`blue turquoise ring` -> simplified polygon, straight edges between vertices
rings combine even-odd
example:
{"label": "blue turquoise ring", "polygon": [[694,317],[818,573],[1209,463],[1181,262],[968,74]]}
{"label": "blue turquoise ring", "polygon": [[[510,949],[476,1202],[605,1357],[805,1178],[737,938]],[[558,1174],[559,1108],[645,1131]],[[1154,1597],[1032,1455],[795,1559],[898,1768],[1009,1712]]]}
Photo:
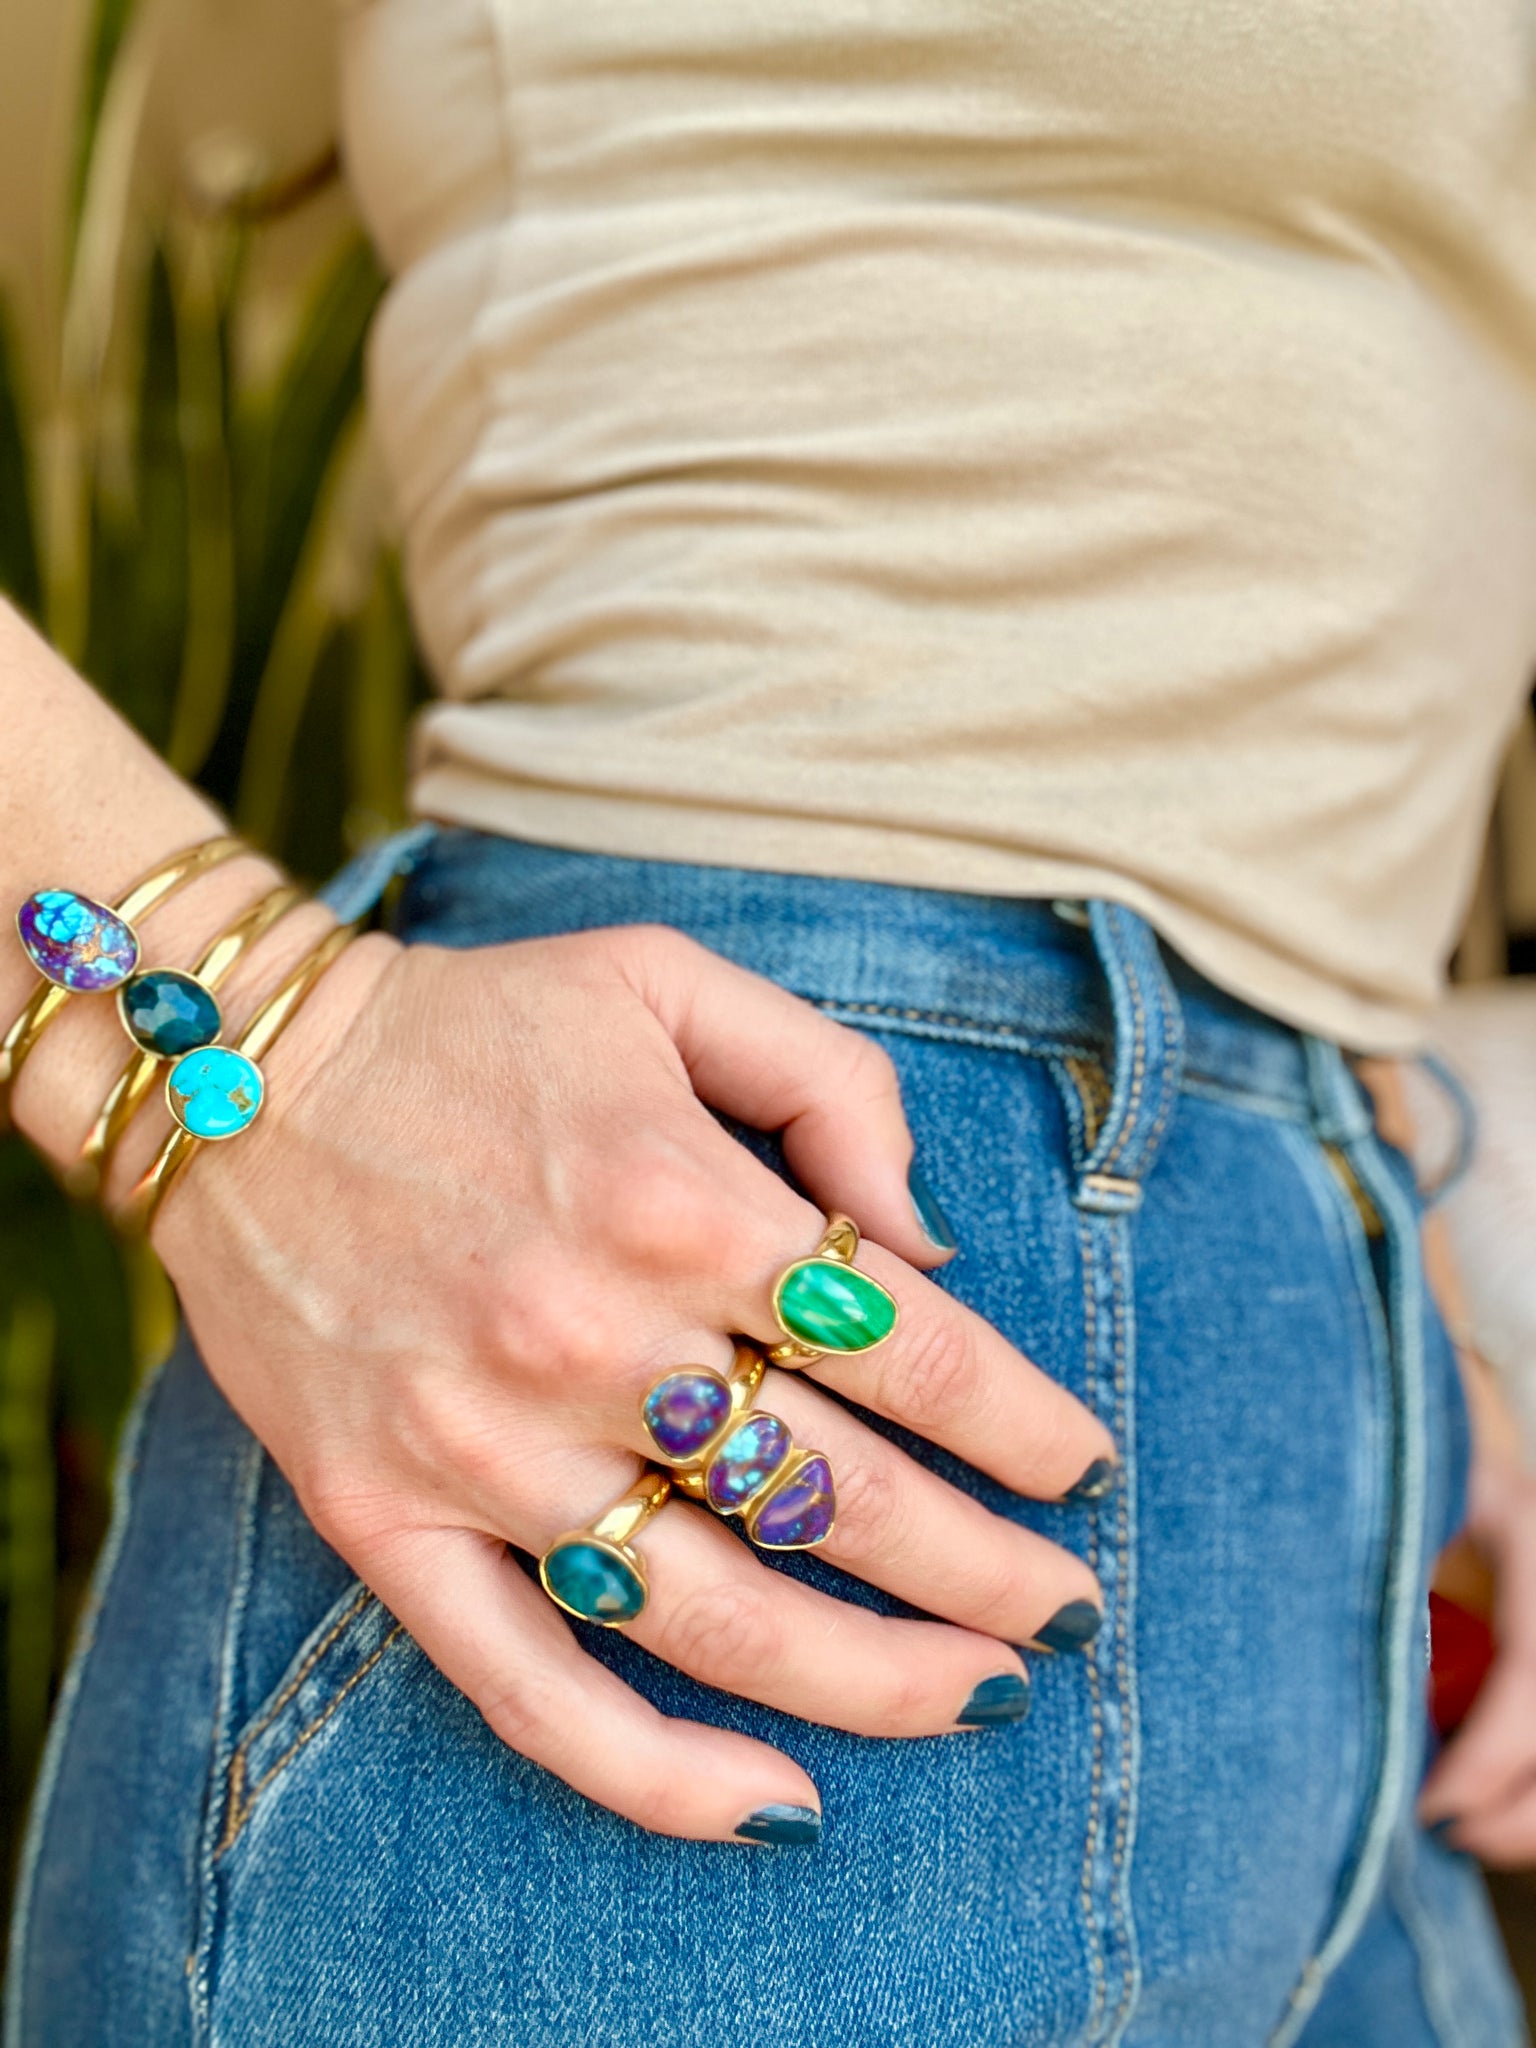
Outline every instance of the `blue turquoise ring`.
{"label": "blue turquoise ring", "polygon": [[539,1562],[540,1581],[548,1597],[573,1618],[618,1629],[638,1618],[647,1604],[649,1589],[644,1563],[632,1540],[670,1498],[673,1482],[668,1474],[647,1467],[629,1490],[591,1523],[558,1537],[548,1546]]}
{"label": "blue turquoise ring", "polygon": [[723,1516],[741,1516],[748,1538],[761,1549],[782,1550],[817,1547],[832,1533],[836,1511],[835,1484],[829,1461],[820,1452],[797,1449],[789,1426],[780,1417],[751,1406],[764,1378],[765,1364],[760,1348],[738,1339],[731,1368],[725,1374],[703,1366],[676,1367],[654,1383],[641,1401],[642,1423],[659,1457],[671,1468],[675,1489]]}

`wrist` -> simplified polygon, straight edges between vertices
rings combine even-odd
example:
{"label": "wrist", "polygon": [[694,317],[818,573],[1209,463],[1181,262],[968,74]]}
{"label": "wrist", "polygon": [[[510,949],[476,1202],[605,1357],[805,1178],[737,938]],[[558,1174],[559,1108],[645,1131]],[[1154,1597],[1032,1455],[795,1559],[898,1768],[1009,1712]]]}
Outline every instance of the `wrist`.
{"label": "wrist", "polygon": [[[303,1106],[316,1079],[358,1029],[380,983],[403,948],[387,934],[372,933],[355,940],[323,974],[261,1062],[265,1089],[261,1110],[248,1129],[227,1142],[201,1146],[163,1202],[151,1232],[151,1242],[173,1280],[206,1247],[211,1219],[220,1230],[250,1237],[250,1217],[272,1188],[285,1199],[289,1172],[306,1144]],[[320,906],[308,906],[303,936],[296,932],[283,960],[271,962],[257,985],[237,991],[228,1039],[235,1043],[250,1016],[293,965],[335,926],[335,919]],[[159,1105],[153,1134],[143,1133],[143,1147],[115,1178],[109,1201],[120,1201],[172,1129],[168,1113]]]}

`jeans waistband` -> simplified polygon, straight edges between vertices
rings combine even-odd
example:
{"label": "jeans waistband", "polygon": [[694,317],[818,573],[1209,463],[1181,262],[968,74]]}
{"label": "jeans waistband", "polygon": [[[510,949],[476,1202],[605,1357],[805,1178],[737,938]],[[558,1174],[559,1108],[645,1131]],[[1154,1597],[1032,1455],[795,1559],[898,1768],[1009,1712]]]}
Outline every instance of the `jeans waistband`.
{"label": "jeans waistband", "polygon": [[[1117,1043],[1116,993],[1102,954],[1114,931],[1095,933],[1088,908],[841,879],[628,859],[559,849],[457,828],[425,826],[371,851],[328,892],[350,915],[397,868],[408,873],[395,921],[404,936],[419,930],[436,943],[466,946],[637,922],[667,923],[831,1010],[914,1032],[967,1036],[1049,1056],[1112,1057]],[[1316,1113],[1317,1078],[1304,1035],[1214,987],[1178,957],[1150,941],[1176,994],[1182,1021],[1184,1081],[1252,1098],[1254,1105],[1304,1118]],[[1127,911],[1113,911],[1122,939],[1144,926]]]}

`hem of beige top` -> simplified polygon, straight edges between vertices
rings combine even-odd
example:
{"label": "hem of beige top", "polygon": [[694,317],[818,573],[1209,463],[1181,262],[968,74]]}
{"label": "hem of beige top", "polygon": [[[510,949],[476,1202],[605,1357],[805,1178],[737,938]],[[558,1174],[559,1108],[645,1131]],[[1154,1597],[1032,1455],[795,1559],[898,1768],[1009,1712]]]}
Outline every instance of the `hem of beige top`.
{"label": "hem of beige top", "polygon": [[1247,934],[1124,873],[991,844],[827,818],[794,817],[675,803],[653,795],[561,790],[439,762],[421,772],[411,784],[412,809],[419,817],[565,849],[628,858],[840,878],[962,893],[1047,899],[1105,897],[1141,913],[1176,952],[1218,987],[1292,1027],[1317,1034],[1356,1052],[1390,1056],[1412,1055],[1425,1043],[1428,1010],[1360,994],[1298,965]]}

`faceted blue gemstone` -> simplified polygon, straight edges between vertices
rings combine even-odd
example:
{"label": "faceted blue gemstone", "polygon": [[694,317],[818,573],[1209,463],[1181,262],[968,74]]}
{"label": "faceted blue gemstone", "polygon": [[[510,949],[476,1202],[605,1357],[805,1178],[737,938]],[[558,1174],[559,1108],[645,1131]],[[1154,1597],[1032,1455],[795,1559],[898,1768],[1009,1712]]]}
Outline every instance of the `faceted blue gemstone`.
{"label": "faceted blue gemstone", "polygon": [[749,1533],[754,1544],[766,1549],[804,1549],[820,1544],[831,1531],[835,1514],[835,1490],[830,1464],[821,1453],[813,1453],[804,1460],[763,1504],[752,1519]]}
{"label": "faceted blue gemstone", "polygon": [[144,1050],[169,1059],[213,1043],[219,1033],[222,1021],[215,996],[191,975],[177,969],[155,968],[136,972],[118,993],[119,1010],[131,1038]]}
{"label": "faceted blue gemstone", "polygon": [[705,1487],[710,1504],[720,1513],[737,1513],[761,1492],[783,1463],[791,1447],[792,1437],[788,1426],[774,1415],[761,1412],[748,1416],[726,1438],[710,1462]]}
{"label": "faceted blue gemstone", "polygon": [[167,1094],[172,1114],[183,1128],[199,1139],[225,1139],[245,1129],[257,1114],[263,1099],[263,1080],[258,1068],[244,1055],[228,1047],[208,1046],[183,1055],[169,1072]]}
{"label": "faceted blue gemstone", "polygon": [[561,1606],[583,1619],[615,1626],[636,1618],[645,1606],[646,1585],[638,1571],[622,1556],[591,1538],[576,1536],[553,1546],[541,1561],[540,1572],[546,1589]]}
{"label": "faceted blue gemstone", "polygon": [[69,889],[48,889],[29,896],[17,912],[17,926],[24,947],[41,974],[53,984],[78,992],[97,992],[117,987],[135,970],[139,955],[138,940],[129,926],[111,909]]}
{"label": "faceted blue gemstone", "polygon": [[644,1399],[642,1410],[644,1425],[663,1457],[673,1463],[685,1463],[698,1456],[727,1421],[731,1412],[730,1388],[720,1375],[702,1368],[686,1368],[670,1374],[656,1383]]}

